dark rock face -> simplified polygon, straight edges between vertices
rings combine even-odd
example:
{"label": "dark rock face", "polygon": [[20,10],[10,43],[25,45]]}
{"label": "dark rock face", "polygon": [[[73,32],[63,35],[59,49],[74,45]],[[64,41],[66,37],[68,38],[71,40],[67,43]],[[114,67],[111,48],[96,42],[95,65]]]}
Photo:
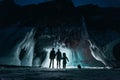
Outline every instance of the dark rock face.
{"label": "dark rock face", "polygon": [[120,43],[119,43],[115,45],[113,49],[113,54],[116,60],[115,61],[117,66],[115,67],[120,67]]}
{"label": "dark rock face", "polygon": [[120,43],[118,43],[118,44],[114,46],[113,50],[113,54],[117,61],[120,61]]}
{"label": "dark rock face", "polygon": [[[3,5],[0,5],[0,13],[1,11],[0,15],[1,17],[0,21],[0,25],[8,25],[13,24],[19,22],[24,25],[31,26],[29,25],[34,25],[39,23],[40,24],[47,24],[45,23],[49,24],[48,23],[50,24],[56,22],[54,21],[59,22],[59,21],[55,19],[66,17],[65,16],[67,17],[74,13],[73,8],[74,8],[73,4],[71,0],[67,1],[69,0],[56,0],[44,3],[43,3],[36,5],[32,5],[22,6],[16,5],[14,4],[13,6],[13,2],[10,0],[8,1],[6,0],[1,3]],[[8,4],[10,5],[7,5]],[[61,17],[62,16],[64,17]]]}

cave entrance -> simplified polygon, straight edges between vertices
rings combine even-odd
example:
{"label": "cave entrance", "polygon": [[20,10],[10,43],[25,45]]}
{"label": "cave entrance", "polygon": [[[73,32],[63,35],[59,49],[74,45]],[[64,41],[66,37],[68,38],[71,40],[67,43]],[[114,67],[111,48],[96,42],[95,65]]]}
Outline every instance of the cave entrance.
{"label": "cave entrance", "polygon": [[[69,61],[66,66],[68,68],[74,68],[74,66],[71,66],[72,61],[71,63],[72,59],[71,61],[72,57],[72,53],[70,49],[65,47],[58,47],[60,48],[57,47],[53,49],[55,49],[55,51],[56,53],[59,48],[62,54],[65,53],[66,53],[67,57],[68,57]],[[49,67],[50,59],[49,58],[50,52],[52,49],[52,47],[48,47],[50,48],[44,48],[47,53],[46,57],[43,63],[42,62],[42,67],[48,68]],[[54,68],[57,68],[57,62],[55,58],[54,61]],[[62,59],[61,62],[61,69],[63,65],[62,64]]]}

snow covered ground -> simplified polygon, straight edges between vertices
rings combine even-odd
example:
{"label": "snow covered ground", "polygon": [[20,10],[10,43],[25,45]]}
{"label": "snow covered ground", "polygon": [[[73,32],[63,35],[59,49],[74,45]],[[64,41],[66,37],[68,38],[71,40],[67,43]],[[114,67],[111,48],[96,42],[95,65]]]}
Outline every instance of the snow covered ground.
{"label": "snow covered ground", "polygon": [[120,80],[120,71],[118,68],[117,70],[113,69],[80,69],[82,70],[74,69],[65,69],[67,70],[61,69],[55,69],[39,68],[13,68],[15,69],[11,68],[0,68],[0,80]]}

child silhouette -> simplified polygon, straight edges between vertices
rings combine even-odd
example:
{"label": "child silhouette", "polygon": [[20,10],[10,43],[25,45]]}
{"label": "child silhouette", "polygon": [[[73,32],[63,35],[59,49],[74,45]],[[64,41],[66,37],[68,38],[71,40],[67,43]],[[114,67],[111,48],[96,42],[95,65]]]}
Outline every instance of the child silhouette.
{"label": "child silhouette", "polygon": [[69,62],[68,57],[67,59],[66,53],[63,53],[63,69],[67,68],[66,67],[67,61]]}

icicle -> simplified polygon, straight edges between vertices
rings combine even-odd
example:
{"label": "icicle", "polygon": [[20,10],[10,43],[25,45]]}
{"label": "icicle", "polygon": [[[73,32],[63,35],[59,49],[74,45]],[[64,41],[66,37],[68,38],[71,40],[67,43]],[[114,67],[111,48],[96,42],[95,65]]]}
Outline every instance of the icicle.
{"label": "icicle", "polygon": [[27,33],[24,39],[17,45],[17,48],[14,52],[18,55],[18,59],[19,58],[21,51],[24,47],[25,51],[25,53],[23,53],[24,55],[21,61],[21,66],[32,66],[32,63],[34,51],[34,44],[35,46],[34,36],[35,32],[33,28],[31,31]]}

